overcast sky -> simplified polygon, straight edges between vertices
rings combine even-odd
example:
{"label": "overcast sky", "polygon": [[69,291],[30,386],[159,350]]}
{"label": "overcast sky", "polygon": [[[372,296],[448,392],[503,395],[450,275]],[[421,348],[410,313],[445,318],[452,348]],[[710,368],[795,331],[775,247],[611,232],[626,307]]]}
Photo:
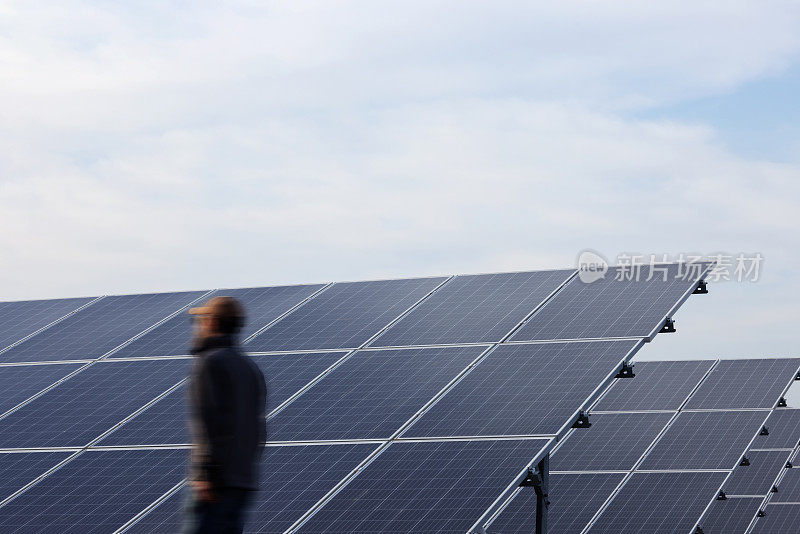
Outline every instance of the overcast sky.
{"label": "overcast sky", "polygon": [[102,2],[0,1],[0,300],[549,268],[574,266],[579,252],[590,247],[612,259],[620,253],[761,253],[764,258],[759,282],[712,284],[711,295],[692,297],[677,316],[678,334],[656,338],[641,357],[682,357],[800,355],[795,332],[800,323],[798,265],[800,189],[800,5],[797,1],[472,1]]}

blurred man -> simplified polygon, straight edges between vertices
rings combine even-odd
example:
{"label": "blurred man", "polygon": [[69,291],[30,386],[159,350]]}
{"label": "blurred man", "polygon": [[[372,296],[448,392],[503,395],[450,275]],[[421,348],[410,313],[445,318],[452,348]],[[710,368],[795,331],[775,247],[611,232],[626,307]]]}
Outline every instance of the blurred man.
{"label": "blurred man", "polygon": [[241,304],[232,297],[221,296],[212,298],[203,306],[189,310],[195,321],[195,331],[191,353],[195,356],[189,384],[190,416],[189,422],[193,441],[190,470],[190,492],[184,532],[188,534],[215,534],[242,533],[244,525],[244,512],[252,494],[257,489],[259,460],[265,439],[265,408],[266,388],[264,378],[259,368],[239,348],[237,336],[245,321],[245,313]]}

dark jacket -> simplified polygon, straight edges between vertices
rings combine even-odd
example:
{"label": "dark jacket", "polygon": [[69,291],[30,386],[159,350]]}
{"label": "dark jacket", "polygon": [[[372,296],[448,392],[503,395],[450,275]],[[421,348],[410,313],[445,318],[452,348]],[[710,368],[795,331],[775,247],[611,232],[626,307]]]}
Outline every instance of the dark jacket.
{"label": "dark jacket", "polygon": [[255,490],[258,485],[258,463],[266,436],[265,408],[266,398],[266,387],[263,374],[253,361],[240,350],[233,336],[219,336],[205,339],[190,351],[196,356],[192,368],[189,391],[190,411],[190,428],[193,440],[193,446],[190,472],[193,479],[209,481],[214,488],[241,488]]}

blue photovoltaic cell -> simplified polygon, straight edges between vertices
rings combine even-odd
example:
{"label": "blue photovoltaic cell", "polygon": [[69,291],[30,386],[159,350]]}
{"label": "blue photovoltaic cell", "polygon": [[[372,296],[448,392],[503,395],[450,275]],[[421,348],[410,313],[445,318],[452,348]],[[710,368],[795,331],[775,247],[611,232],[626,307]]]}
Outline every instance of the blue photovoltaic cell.
{"label": "blue photovoltaic cell", "polygon": [[188,360],[167,360],[100,362],[85,369],[0,421],[0,448],[25,448],[67,446],[83,446],[185,377],[188,371]]}
{"label": "blue photovoltaic cell", "polygon": [[522,345],[500,345],[477,365],[417,421],[409,429],[403,437],[440,436],[475,436],[555,434],[594,392],[604,380],[637,345],[638,341],[597,341],[593,342],[553,343]]}
{"label": "blue photovoltaic cell", "polygon": [[0,502],[71,455],[71,452],[49,452],[45,453],[35,452],[26,453],[10,453],[0,454]]}
{"label": "blue photovoltaic cell", "polygon": [[280,412],[268,424],[269,439],[276,441],[297,441],[331,439],[361,439],[388,438],[485,350],[483,346],[464,347],[362,351],[356,353]]}
{"label": "blue photovoltaic cell", "polygon": [[573,274],[574,270],[545,271],[458,276],[451,280],[373,342],[372,346],[429,345],[433,344],[498,342],[555,290]]}
{"label": "blue photovoltaic cell", "polygon": [[[783,502],[800,503],[800,466],[784,470],[784,475],[778,483],[778,492],[772,495],[771,502]],[[794,459],[793,464],[798,461],[798,457]],[[776,471],[776,478],[778,474]]]}
{"label": "blue photovoltaic cell", "polygon": [[678,410],[689,395],[715,362],[711,360],[704,361],[662,361],[636,362],[634,366],[635,377],[616,380],[614,384],[593,409],[595,411],[662,410]]}
{"label": "blue photovoltaic cell", "polygon": [[685,409],[717,409],[774,408],[781,395],[796,374],[800,365],[800,359],[790,359],[765,359],[727,360],[719,362],[688,401]]}
{"label": "blue photovoltaic cell", "polygon": [[8,366],[0,367],[0,415],[72,372],[84,364],[49,364],[45,365]]}
{"label": "blue photovoltaic cell", "polygon": [[[239,299],[244,306],[247,314],[246,323],[239,336],[242,341],[320,289],[323,285],[297,285],[295,286],[285,286],[218,290],[210,297],[224,295]],[[113,354],[116,357],[184,355],[188,354],[192,332],[188,314],[179,314]]]}
{"label": "blue photovoltaic cell", "polygon": [[[186,424],[187,416],[186,387],[182,386],[163,398],[136,417],[120,427],[99,443],[103,445],[184,444],[190,442]],[[275,408],[314,379],[344,355],[344,352],[315,353],[251,356],[263,373],[267,384],[267,412]],[[268,424],[268,436],[273,428]]]}
{"label": "blue photovoltaic cell", "polygon": [[0,521],[4,534],[55,532],[62,534],[84,534],[113,532],[149,504],[181,480],[184,474],[187,450],[128,450],[120,451],[86,452],[69,462],[0,509]]}
{"label": "blue photovoltaic cell", "polygon": [[70,298],[66,299],[44,300],[27,301],[0,302],[0,350],[20,340],[47,325],[73,311],[92,300],[91,298]]}
{"label": "blue photovoltaic cell", "polygon": [[760,508],[764,497],[754,498],[731,498],[724,500],[714,500],[699,524],[705,534],[744,534]]}
{"label": "blue photovoltaic cell", "polygon": [[768,434],[764,435],[759,434],[755,439],[753,443],[753,448],[759,448],[763,449],[774,448],[795,448],[800,442],[800,410],[794,409],[784,408],[774,410],[765,423]]}
{"label": "blue photovoltaic cell", "polygon": [[749,451],[745,454],[749,461],[749,465],[741,466],[736,466],[731,475],[725,483],[723,489],[728,495],[766,495],[772,487],[775,480],[784,468],[791,455],[791,451]]}
{"label": "blue photovoltaic cell", "polygon": [[763,411],[729,412],[681,412],[645,459],[640,468],[644,470],[673,469],[732,469],[741,458],[749,442],[759,430],[769,412]]}
{"label": "blue photovoltaic cell", "polygon": [[422,278],[384,281],[337,283],[328,288],[260,334],[248,343],[249,350],[256,352],[347,348],[358,348],[412,305],[443,282],[446,278]]}
{"label": "blue photovoltaic cell", "polygon": [[502,440],[498,441],[403,442],[394,442],[329,501],[298,530],[304,533],[374,533],[397,532],[452,533],[465,534],[497,498],[526,468],[543,447],[547,444],[547,440]]}
{"label": "blue photovoltaic cell", "polygon": [[[339,444],[335,445],[318,445],[267,447],[262,458],[260,488],[248,510],[246,532],[271,533],[282,533],[346,476],[376,448],[376,444]],[[183,501],[185,497],[185,489],[149,512],[126,533],[173,534],[181,530]]]}
{"label": "blue photovoltaic cell", "polygon": [[672,417],[672,414],[658,413],[636,413],[634,414],[596,414],[591,416],[591,427],[584,429],[575,429],[553,455],[550,464],[551,470],[556,471],[625,470],[630,470]]}
{"label": "blue photovoltaic cell", "polygon": [[589,532],[596,533],[634,533],[661,534],[690,533],[694,525],[718,490],[726,473],[712,472],[653,473],[640,473],[636,472],[624,485],[593,525]]}
{"label": "blue photovoltaic cell", "polygon": [[[619,473],[610,473],[590,474],[550,474],[549,485],[548,532],[563,534],[580,534],[584,528],[626,475]],[[488,528],[488,534],[532,534],[536,522],[537,498],[533,488],[522,488],[511,502]]]}
{"label": "blue photovoltaic cell", "polygon": [[783,505],[779,504],[768,505],[765,510],[765,517],[757,519],[752,534],[793,534],[800,531],[800,504]]}
{"label": "blue photovoltaic cell", "polygon": [[[630,271],[623,267],[611,268],[604,278],[586,284],[577,277],[573,279],[562,289],[513,336],[513,340],[542,340],[648,336],[658,327],[669,312],[696,284],[707,264],[702,264],[702,269],[681,267],[677,263],[655,267],[665,271],[653,273],[652,279],[646,280],[650,275],[650,265],[642,266],[637,280],[636,270]],[[632,279],[627,278],[632,271]]]}
{"label": "blue photovoltaic cell", "polygon": [[7,362],[89,359],[99,357],[201,296],[204,292],[148,294],[106,297],[1,354],[0,361]]}

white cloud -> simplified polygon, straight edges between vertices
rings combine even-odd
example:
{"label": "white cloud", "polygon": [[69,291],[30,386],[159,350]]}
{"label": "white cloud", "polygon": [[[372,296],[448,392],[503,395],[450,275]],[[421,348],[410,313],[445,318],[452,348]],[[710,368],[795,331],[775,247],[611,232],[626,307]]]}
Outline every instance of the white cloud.
{"label": "white cloud", "polygon": [[[788,327],[800,318],[790,301],[799,283],[786,273],[800,258],[788,245],[796,240],[800,167],[744,159],[724,148],[708,125],[633,120],[623,111],[717,93],[780,70],[796,58],[800,43],[800,10],[795,2],[648,2],[586,2],[569,3],[477,2],[412,2],[154,3],[137,7],[84,2],[7,4],[0,36],[0,267],[4,281],[0,299],[565,266],[586,246],[606,252],[759,251],[767,257],[764,290],[776,300],[762,309],[767,324]],[[752,313],[743,295],[713,311],[721,316]],[[704,343],[710,347],[728,329],[719,321]]]}

